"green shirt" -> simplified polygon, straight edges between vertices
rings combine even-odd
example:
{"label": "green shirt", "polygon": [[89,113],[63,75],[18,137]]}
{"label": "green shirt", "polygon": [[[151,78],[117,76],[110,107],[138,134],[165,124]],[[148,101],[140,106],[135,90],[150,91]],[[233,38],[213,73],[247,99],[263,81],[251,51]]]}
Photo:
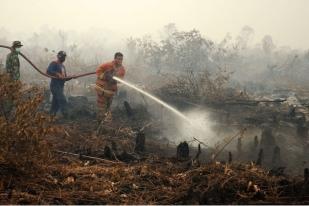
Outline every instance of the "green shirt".
{"label": "green shirt", "polygon": [[11,79],[15,80],[19,80],[20,78],[20,64],[18,56],[18,52],[14,51],[13,51],[7,55],[6,64],[6,72],[10,75]]}

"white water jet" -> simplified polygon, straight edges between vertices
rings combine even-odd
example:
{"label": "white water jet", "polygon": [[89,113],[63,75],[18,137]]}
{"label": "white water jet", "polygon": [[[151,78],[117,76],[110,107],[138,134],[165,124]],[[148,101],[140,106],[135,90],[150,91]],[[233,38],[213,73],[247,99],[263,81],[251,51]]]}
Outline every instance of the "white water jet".
{"label": "white water jet", "polygon": [[156,97],[152,95],[147,92],[146,92],[132,84],[125,81],[119,78],[114,76],[113,79],[114,79],[120,82],[129,87],[134,89],[139,92],[152,99],[163,106],[171,111],[177,115],[191,124],[192,124],[191,120],[179,111],[166,103]]}
{"label": "white water jet", "polygon": [[[198,141],[203,143],[205,145],[210,143],[209,140],[205,139],[205,134],[210,135],[210,131],[207,129],[203,123],[205,123],[205,120],[202,121],[200,118],[198,120],[196,116],[192,119],[186,116],[182,113],[173,107],[154,96],[132,84],[119,78],[114,76],[113,79],[135,90],[152,99],[169,110],[171,111],[183,120],[190,124],[185,124],[179,123],[181,126],[180,131],[188,130],[185,132],[187,137],[195,137],[205,140],[203,141],[198,140]],[[188,133],[189,129],[190,130],[192,131]],[[206,122],[209,123],[209,121]],[[197,140],[196,138],[194,139]]]}

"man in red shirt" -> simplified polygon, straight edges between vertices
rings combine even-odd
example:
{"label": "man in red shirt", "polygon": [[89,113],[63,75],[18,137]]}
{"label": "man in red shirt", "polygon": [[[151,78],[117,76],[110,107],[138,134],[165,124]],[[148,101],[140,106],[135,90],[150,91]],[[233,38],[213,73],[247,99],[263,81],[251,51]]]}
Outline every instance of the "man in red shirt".
{"label": "man in red shirt", "polygon": [[107,112],[109,112],[112,102],[114,94],[117,92],[117,81],[113,79],[113,76],[120,77],[118,78],[123,78],[125,74],[125,70],[123,66],[122,65],[123,58],[123,54],[119,52],[117,52],[114,56],[114,60],[111,62],[104,63],[99,66],[96,70],[97,79],[96,81],[97,103],[98,109],[98,113],[97,117],[99,122],[103,121],[106,116]]}

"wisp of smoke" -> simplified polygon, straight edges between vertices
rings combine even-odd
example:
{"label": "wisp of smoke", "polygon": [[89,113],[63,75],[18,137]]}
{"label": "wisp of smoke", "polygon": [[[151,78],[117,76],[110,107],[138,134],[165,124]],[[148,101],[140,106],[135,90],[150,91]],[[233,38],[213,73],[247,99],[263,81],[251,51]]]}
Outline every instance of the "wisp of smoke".
{"label": "wisp of smoke", "polygon": [[194,138],[200,141],[209,146],[213,146],[218,140],[215,139],[215,133],[212,129],[215,123],[211,121],[209,112],[206,111],[206,110],[195,109],[188,111],[184,115],[191,121],[189,123],[181,118],[169,117],[165,117],[166,124],[170,125],[163,131],[163,135],[172,142],[177,144],[182,141],[186,141],[190,142],[194,141]]}

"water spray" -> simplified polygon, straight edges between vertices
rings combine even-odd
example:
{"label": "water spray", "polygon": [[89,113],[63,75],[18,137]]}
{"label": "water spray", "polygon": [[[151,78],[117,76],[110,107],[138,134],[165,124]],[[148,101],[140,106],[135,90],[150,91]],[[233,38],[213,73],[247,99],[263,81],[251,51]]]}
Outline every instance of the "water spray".
{"label": "water spray", "polygon": [[[163,106],[171,111],[175,114],[180,117],[187,122],[193,127],[199,130],[202,130],[203,132],[203,128],[195,124],[187,117],[179,111],[156,97],[141,89],[134,85],[115,76],[114,75],[113,79],[135,90],[152,99]],[[232,140],[236,138],[238,135],[242,136],[246,129],[241,129],[240,132],[235,135],[234,135],[231,137],[227,137],[223,139],[223,142],[219,142],[215,145],[217,145],[213,154],[213,159],[215,159],[223,150],[228,144],[232,142]],[[208,146],[203,142],[201,141],[194,137],[193,136],[193,141],[196,141],[203,145]]]}
{"label": "water spray", "polygon": [[[203,128],[193,123],[189,118],[173,107],[154,96],[145,91],[130,83],[119,78],[115,76],[114,75],[113,79],[139,92],[155,101],[171,111],[179,117],[186,121],[187,122],[193,127],[198,130],[203,131]],[[206,144],[195,138],[198,142],[203,143],[203,145],[207,145]]]}
{"label": "water spray", "polygon": [[168,109],[174,113],[178,116],[185,120],[191,124],[193,124],[192,123],[188,117],[187,117],[179,111],[171,106],[164,102],[158,98],[152,95],[147,92],[146,92],[132,84],[119,78],[115,76],[114,75],[113,79],[118,81],[118,82],[122,83],[127,86],[139,92],[152,99],[163,106]]}

